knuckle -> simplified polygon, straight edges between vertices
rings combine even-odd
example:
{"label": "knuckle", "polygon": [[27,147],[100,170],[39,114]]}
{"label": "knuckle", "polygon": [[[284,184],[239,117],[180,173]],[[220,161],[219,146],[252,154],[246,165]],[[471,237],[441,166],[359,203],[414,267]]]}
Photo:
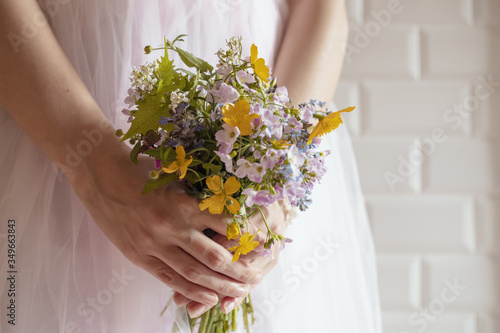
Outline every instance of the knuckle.
{"label": "knuckle", "polygon": [[211,267],[213,270],[220,271],[227,267],[227,262],[225,256],[219,251],[211,251],[207,253],[207,258],[210,269]]}
{"label": "knuckle", "polygon": [[175,282],[175,278],[173,272],[168,269],[160,269],[158,272],[158,278],[164,283],[169,286],[172,286]]}
{"label": "knuckle", "polygon": [[193,266],[191,265],[185,265],[183,269],[183,274],[186,279],[193,282],[199,281],[202,275],[200,271]]}

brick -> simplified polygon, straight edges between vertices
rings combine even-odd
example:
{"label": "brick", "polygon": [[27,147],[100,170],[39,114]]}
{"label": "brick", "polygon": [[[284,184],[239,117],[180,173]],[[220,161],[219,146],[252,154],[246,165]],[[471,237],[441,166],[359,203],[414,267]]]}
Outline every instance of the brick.
{"label": "brick", "polygon": [[497,310],[492,313],[480,313],[478,316],[478,333],[496,333],[500,332],[500,311]]}
{"label": "brick", "polygon": [[[454,104],[462,103],[470,93],[470,86],[468,82],[441,81],[437,82],[427,81],[415,83],[405,82],[394,82],[370,81],[362,85],[362,93],[364,113],[363,118],[363,129],[365,134],[418,135],[428,135],[435,129],[441,127],[446,128],[451,126],[445,121],[444,116],[451,112]],[[467,134],[470,130],[470,117],[462,120],[456,131],[462,134]]]}
{"label": "brick", "polygon": [[346,9],[349,22],[354,23],[360,24],[362,22],[363,18],[363,0],[352,0],[346,2]]}
{"label": "brick", "polygon": [[384,332],[393,333],[412,333],[416,332],[437,333],[451,332],[456,333],[477,333],[476,326],[476,319],[474,313],[446,313],[437,317],[432,321],[426,319],[420,315],[417,311],[413,312],[383,312],[383,328]]}
{"label": "brick", "polygon": [[389,196],[368,196],[366,199],[370,220],[372,224],[372,231],[377,250],[384,252],[408,252],[419,253],[456,251],[467,252],[475,249],[474,216],[474,203],[473,198],[465,196],[423,196],[417,197],[406,195],[397,197]]}
{"label": "brick", "polygon": [[[421,168],[419,165],[413,166],[407,170],[400,170],[401,160],[407,160],[410,153],[416,149],[414,142],[411,138],[371,137],[364,137],[362,138],[353,138],[353,145],[357,160],[360,177],[363,190],[367,193],[407,193],[417,191],[420,187],[420,180]],[[399,177],[395,182],[393,177]],[[405,171],[401,174],[399,171]]]}
{"label": "brick", "polygon": [[493,194],[499,192],[498,185],[497,172],[500,168],[500,156],[498,152],[500,148],[499,144],[479,139],[458,138],[450,136],[446,141],[437,145],[433,153],[424,159],[422,174],[423,190],[429,192],[442,192],[446,191],[450,192],[489,193]]}
{"label": "brick", "polygon": [[474,23],[478,25],[485,26],[489,26],[500,27],[500,22],[499,18],[500,16],[500,2],[496,0],[473,0],[474,10]]}
{"label": "brick", "polygon": [[351,26],[342,77],[350,79],[367,78],[414,78],[418,69],[416,63],[418,54],[417,50],[418,34],[417,30],[411,27],[393,27],[377,30],[375,25],[368,23],[362,26],[352,25]]}
{"label": "brick", "polygon": [[422,28],[421,44],[422,50],[422,76],[425,78],[438,78],[447,77],[452,78],[475,77],[481,74],[489,74],[494,68],[497,72],[500,70],[498,57],[492,56],[499,53],[500,49],[500,43],[499,39],[495,37],[498,31],[491,29],[479,29],[447,27]]}
{"label": "brick", "polygon": [[497,286],[497,282],[500,277],[500,267],[498,259],[494,257],[490,257],[474,255],[430,255],[424,257],[423,292],[423,305],[436,313],[440,312],[443,305],[446,312],[451,311],[489,311],[494,309],[500,305],[500,291]]}
{"label": "brick", "polygon": [[374,20],[380,20],[380,17],[390,17],[389,23],[432,24],[444,24],[448,25],[455,24],[465,25],[467,22],[467,16],[473,13],[468,13],[471,9],[467,4],[467,0],[425,0],[413,1],[387,0],[372,0],[366,1],[365,10],[365,21]]}
{"label": "brick", "polygon": [[421,259],[416,256],[394,255],[396,254],[379,254],[377,260],[378,278],[382,309],[385,310],[406,310],[415,309],[420,306],[421,296]]}
{"label": "brick", "polygon": [[500,242],[498,241],[500,238],[500,197],[479,196],[476,200],[476,227],[478,251],[483,254],[495,254],[500,255]]}
{"label": "brick", "polygon": [[[484,99],[480,101],[478,108],[473,113],[471,111],[473,123],[473,131],[474,135],[486,137],[500,138],[500,87],[489,87],[492,91],[490,95],[487,95],[491,92],[480,87],[480,83],[476,81],[475,88],[480,89],[479,93],[484,95]],[[492,77],[494,82],[500,82],[500,75],[498,78]]]}
{"label": "brick", "polygon": [[358,84],[352,81],[341,80],[338,84],[334,99],[337,109],[341,109],[350,106],[356,106],[355,112],[345,113],[342,116],[344,123],[348,128],[351,134],[356,135],[360,135],[361,131],[362,106],[360,101]]}

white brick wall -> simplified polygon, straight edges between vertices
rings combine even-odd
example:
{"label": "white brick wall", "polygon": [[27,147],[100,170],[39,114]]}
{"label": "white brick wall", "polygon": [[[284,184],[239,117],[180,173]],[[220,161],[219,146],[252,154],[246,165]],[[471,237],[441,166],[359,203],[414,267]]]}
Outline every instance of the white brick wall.
{"label": "white brick wall", "polygon": [[500,333],[500,0],[348,0],[351,29],[344,69],[335,100],[339,107],[357,105],[357,111],[344,117],[352,135],[378,255],[379,282],[383,312],[384,329],[385,333]]}

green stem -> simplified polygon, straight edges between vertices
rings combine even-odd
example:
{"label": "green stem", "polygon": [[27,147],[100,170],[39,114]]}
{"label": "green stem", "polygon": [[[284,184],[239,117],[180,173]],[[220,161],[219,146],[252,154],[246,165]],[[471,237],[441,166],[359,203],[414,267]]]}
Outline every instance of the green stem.
{"label": "green stem", "polygon": [[263,220],[268,231],[268,233],[273,233],[269,226],[268,225],[268,224],[265,217],[263,212],[259,206],[256,206],[256,207],[259,211],[261,214]]}
{"label": "green stem", "polygon": [[198,333],[206,333],[207,331],[207,326],[208,322],[211,312],[212,311],[207,311],[202,315],[199,330],[198,328]]}

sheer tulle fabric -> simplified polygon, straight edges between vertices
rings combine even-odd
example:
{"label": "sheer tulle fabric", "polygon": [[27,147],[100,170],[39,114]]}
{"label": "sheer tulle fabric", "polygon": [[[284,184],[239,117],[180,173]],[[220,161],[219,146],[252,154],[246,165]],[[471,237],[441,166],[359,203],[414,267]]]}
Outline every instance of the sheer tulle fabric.
{"label": "sheer tulle fabric", "polygon": [[[169,332],[176,317],[180,332],[186,332],[185,314],[171,303],[172,291],[147,273],[128,262],[103,235],[58,169],[15,124],[5,111],[0,109],[0,188],[0,259],[2,275],[7,271],[7,221],[15,218],[16,228],[16,326],[11,326],[5,319],[6,307],[12,298],[9,294],[10,282],[3,277],[0,283],[2,316],[1,332]],[[380,332],[380,322],[373,247],[358,181],[356,167],[346,129],[342,128],[324,141],[324,148],[333,151],[328,160],[330,171],[314,192],[314,203],[307,212],[300,214],[288,230],[288,236],[296,240],[283,251],[278,265],[252,293],[257,311],[254,332],[324,332],[373,333]],[[193,53],[215,62],[215,53],[232,35],[243,35],[247,51],[252,42],[258,44],[260,54],[271,62],[279,45],[286,19],[287,9],[285,1],[258,0],[254,1],[96,0],[48,1],[39,0],[63,49],[100,106],[115,127],[127,129],[126,118],[121,112],[132,66],[153,60],[160,54],[144,55],[142,50],[145,45],[161,45],[164,36],[171,39],[184,32],[189,35],[183,45]],[[162,318],[159,313],[167,303],[172,305]]]}

